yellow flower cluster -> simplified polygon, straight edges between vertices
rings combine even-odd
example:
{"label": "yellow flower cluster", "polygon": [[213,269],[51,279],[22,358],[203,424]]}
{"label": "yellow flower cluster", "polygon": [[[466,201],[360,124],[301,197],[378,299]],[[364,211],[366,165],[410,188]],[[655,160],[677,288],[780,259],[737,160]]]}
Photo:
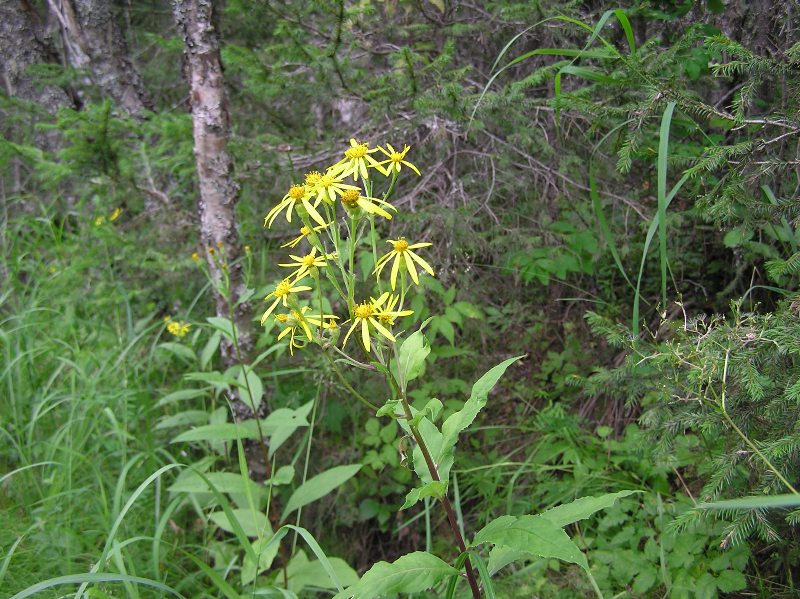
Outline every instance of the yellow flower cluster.
{"label": "yellow flower cluster", "polygon": [[[410,315],[414,311],[402,308],[406,288],[404,279],[406,271],[414,283],[419,285],[421,270],[434,277],[432,266],[414,251],[433,245],[427,242],[411,243],[402,238],[388,241],[392,249],[380,258],[376,254],[373,273],[378,279],[378,297],[356,303],[355,296],[354,252],[364,228],[359,226],[362,219],[367,218],[374,236],[374,216],[390,219],[397,210],[387,199],[399,174],[404,167],[420,176],[420,170],[405,158],[410,149],[406,144],[400,152],[391,145],[371,148],[368,144],[351,139],[343,158],[322,172],[312,171],[306,174],[302,183],[292,184],[284,197],[265,215],[264,226],[271,227],[282,212],[290,224],[296,215],[303,224],[297,236],[281,246],[294,249],[305,241],[311,246],[309,252],[299,255],[289,254],[289,260],[277,266],[294,269],[264,299],[271,303],[261,318],[262,326],[273,314],[275,323],[282,327],[278,339],[289,337],[290,353],[310,342],[337,342],[339,333],[336,315],[322,312],[322,295],[320,290],[318,310],[299,303],[303,293],[312,292],[308,301],[316,305],[312,280],[319,286],[322,280],[320,269],[326,269],[325,274],[348,307],[350,326],[342,343],[343,348],[356,329],[364,351],[371,352],[373,345],[371,340],[376,334],[391,342],[397,341],[391,329],[397,318]],[[382,198],[373,196],[374,170],[392,181]],[[392,292],[382,290],[379,276],[391,262],[389,281]],[[348,218],[340,221],[337,216],[337,199]],[[274,313],[280,304],[289,310],[285,313]],[[398,273],[404,273],[398,295]],[[376,159],[373,154],[384,154],[385,160]]]}
{"label": "yellow flower cluster", "polygon": [[167,331],[174,336],[179,338],[183,338],[188,334],[190,330],[191,324],[183,321],[173,321],[169,316],[165,316],[164,320],[166,324]]}

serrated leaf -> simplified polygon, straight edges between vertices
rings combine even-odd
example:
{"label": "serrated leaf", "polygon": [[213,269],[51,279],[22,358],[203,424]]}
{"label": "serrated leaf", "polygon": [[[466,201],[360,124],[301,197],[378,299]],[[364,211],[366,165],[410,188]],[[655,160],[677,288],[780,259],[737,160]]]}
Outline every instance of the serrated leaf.
{"label": "serrated leaf", "polygon": [[585,497],[577,499],[569,503],[557,506],[539,514],[541,516],[549,520],[559,527],[565,526],[589,517],[598,511],[612,506],[619,499],[642,491],[628,490],[594,497]]}
{"label": "serrated leaf", "polygon": [[503,516],[494,520],[476,534],[472,546],[488,543],[504,546],[517,551],[527,552],[534,556],[546,558],[555,558],[571,563],[575,563],[588,570],[588,563],[585,556],[569,537],[564,530],[549,520],[539,515],[528,515],[519,517],[511,516]]}
{"label": "serrated leaf", "polygon": [[440,481],[432,481],[421,487],[412,489],[407,495],[404,503],[400,508],[400,510],[405,510],[413,506],[421,499],[428,497],[432,497],[436,499],[440,499],[446,494],[446,484]]}
{"label": "serrated leaf", "polygon": [[721,572],[716,580],[716,585],[723,593],[729,593],[745,589],[747,586],[747,580],[742,572],[731,570],[726,570]]}
{"label": "serrated leaf", "polygon": [[313,477],[297,488],[291,496],[283,512],[281,519],[285,521],[288,515],[300,508],[328,494],[354,476],[361,468],[362,464],[354,464],[335,467]]}
{"label": "serrated leaf", "polygon": [[375,564],[364,574],[358,583],[337,594],[334,599],[374,599],[378,597],[390,597],[400,593],[406,594],[419,593],[434,586],[445,578],[452,575],[457,574],[457,570],[437,557],[427,552],[414,552],[403,556],[392,563],[382,561]]}

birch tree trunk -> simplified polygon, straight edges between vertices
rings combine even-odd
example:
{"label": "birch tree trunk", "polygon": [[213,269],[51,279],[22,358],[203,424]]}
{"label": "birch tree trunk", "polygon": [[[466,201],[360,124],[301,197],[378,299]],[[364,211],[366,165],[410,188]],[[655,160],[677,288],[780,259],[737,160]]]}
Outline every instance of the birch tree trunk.
{"label": "birch tree trunk", "polygon": [[[236,228],[235,209],[239,188],[234,179],[233,162],[227,149],[230,127],[227,95],[224,86],[223,71],[220,54],[220,40],[218,19],[213,0],[173,0],[173,10],[179,33],[183,37],[185,45],[185,72],[190,85],[190,98],[193,121],[194,148],[200,193],[198,205],[201,240],[205,248],[216,248],[222,244],[227,262],[233,305],[245,291],[240,263],[232,264],[241,254]],[[252,339],[249,309],[245,304],[234,309],[233,319],[239,334],[239,344],[245,354],[251,349]],[[229,318],[229,307],[225,298],[215,289],[216,311],[219,317]],[[209,268],[215,281],[222,281],[223,274],[215,257],[206,251]],[[222,347],[223,359],[227,365],[238,363],[234,348],[227,344]]]}
{"label": "birch tree trunk", "polygon": [[94,83],[123,110],[130,115],[139,116],[152,105],[149,95],[145,89],[139,71],[131,60],[128,45],[122,30],[116,21],[111,0],[47,0],[50,11],[61,27],[64,53],[69,64],[75,68],[87,69]]}

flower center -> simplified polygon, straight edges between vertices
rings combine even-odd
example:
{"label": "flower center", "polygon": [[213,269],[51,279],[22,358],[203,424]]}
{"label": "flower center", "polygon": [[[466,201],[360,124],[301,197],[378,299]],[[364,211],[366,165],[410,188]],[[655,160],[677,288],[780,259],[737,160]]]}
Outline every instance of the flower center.
{"label": "flower center", "polygon": [[281,323],[285,323],[288,321],[289,315],[287,314],[278,314],[274,316],[276,320]]}
{"label": "flower center", "polygon": [[292,200],[297,201],[301,200],[304,198],[306,191],[304,185],[292,185],[289,190],[288,195]]}
{"label": "flower center", "polygon": [[320,177],[319,184],[322,187],[326,189],[330,187],[335,183],[335,178],[332,176],[327,174]]}
{"label": "flower center", "polygon": [[310,267],[314,265],[315,260],[315,256],[313,254],[309,254],[309,255],[304,256],[301,261],[303,265],[310,268]]}
{"label": "flower center", "polygon": [[394,318],[389,314],[384,313],[378,316],[379,320],[382,324],[392,325],[394,324]]}
{"label": "flower center", "polygon": [[312,187],[318,183],[322,178],[321,172],[316,171],[312,171],[307,173],[305,177],[305,184]]}
{"label": "flower center", "polygon": [[399,163],[403,160],[404,156],[403,154],[397,152],[393,152],[390,156],[390,160],[395,163]]}
{"label": "flower center", "polygon": [[281,297],[285,296],[289,294],[291,289],[291,282],[284,280],[277,285],[273,294],[277,297]]}
{"label": "flower center", "polygon": [[373,315],[374,311],[373,307],[369,302],[365,302],[355,307],[355,317],[361,319],[365,319],[369,318]]}
{"label": "flower center", "polygon": [[363,158],[367,153],[368,148],[367,144],[361,144],[350,148],[345,151],[345,156],[350,159],[354,159]]}
{"label": "flower center", "polygon": [[409,247],[409,243],[404,239],[402,238],[394,242],[393,246],[395,251],[399,253],[405,252]]}
{"label": "flower center", "polygon": [[351,208],[355,207],[358,201],[360,194],[358,190],[348,189],[342,194],[341,199],[344,204]]}
{"label": "flower center", "polygon": [[310,230],[308,227],[304,226],[302,226],[300,230],[300,233],[304,236],[306,236],[310,234]]}

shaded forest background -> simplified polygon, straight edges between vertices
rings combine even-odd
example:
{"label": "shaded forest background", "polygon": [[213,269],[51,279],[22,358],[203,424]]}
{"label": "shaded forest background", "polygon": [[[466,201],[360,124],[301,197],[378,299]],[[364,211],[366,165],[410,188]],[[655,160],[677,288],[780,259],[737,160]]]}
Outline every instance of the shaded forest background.
{"label": "shaded forest background", "polygon": [[[306,172],[337,161],[349,138],[411,147],[410,158],[423,175],[400,180],[393,204],[406,215],[401,230],[388,221],[383,234],[430,241],[437,272],[410,301],[414,324],[427,320],[435,361],[413,396],[422,405],[433,396],[455,411],[485,368],[515,354],[528,357],[503,380],[461,451],[453,480],[460,516],[471,531],[500,514],[534,513],[584,495],[626,489],[643,490],[574,529],[608,597],[797,596],[798,508],[698,509],[702,502],[794,492],[800,472],[800,337],[799,253],[800,12],[796,3],[734,0],[640,2],[393,0],[282,2],[251,0],[205,1],[0,0],[0,192],[2,203],[0,278],[0,463],[0,587],[10,595],[46,578],[88,572],[103,554],[105,570],[157,579],[189,596],[218,595],[198,560],[227,575],[241,556],[228,527],[206,518],[207,494],[182,490],[176,468],[139,493],[107,554],[106,539],[129,495],[155,472],[171,464],[193,464],[204,472],[239,472],[229,446],[171,441],[185,429],[254,416],[224,376],[241,358],[207,318],[232,316],[263,390],[257,401],[261,416],[318,400],[310,462],[299,434],[280,449],[283,460],[310,474],[341,464],[365,465],[345,486],[302,511],[302,522],[328,551],[362,574],[374,562],[440,543],[447,554],[445,523],[422,505],[399,512],[411,475],[401,462],[396,424],[373,419],[311,352],[289,355],[273,328],[258,326],[264,297],[280,278],[277,260],[295,227],[263,228],[264,215]],[[498,572],[499,597],[584,597],[589,588],[573,567],[546,559]],[[231,315],[211,284],[221,276],[222,252],[238,306]],[[262,481],[274,472],[255,446],[247,446],[250,477]],[[132,587],[97,585],[98,596],[147,594]],[[218,44],[220,85],[196,74],[211,71]],[[190,323],[187,336],[170,335],[168,322]],[[374,380],[352,377],[373,394],[386,393]],[[293,591],[311,596],[319,589],[297,579]],[[607,11],[623,8],[631,27]],[[276,487],[277,502],[285,502],[291,490]],[[281,581],[280,567],[262,578]]]}

